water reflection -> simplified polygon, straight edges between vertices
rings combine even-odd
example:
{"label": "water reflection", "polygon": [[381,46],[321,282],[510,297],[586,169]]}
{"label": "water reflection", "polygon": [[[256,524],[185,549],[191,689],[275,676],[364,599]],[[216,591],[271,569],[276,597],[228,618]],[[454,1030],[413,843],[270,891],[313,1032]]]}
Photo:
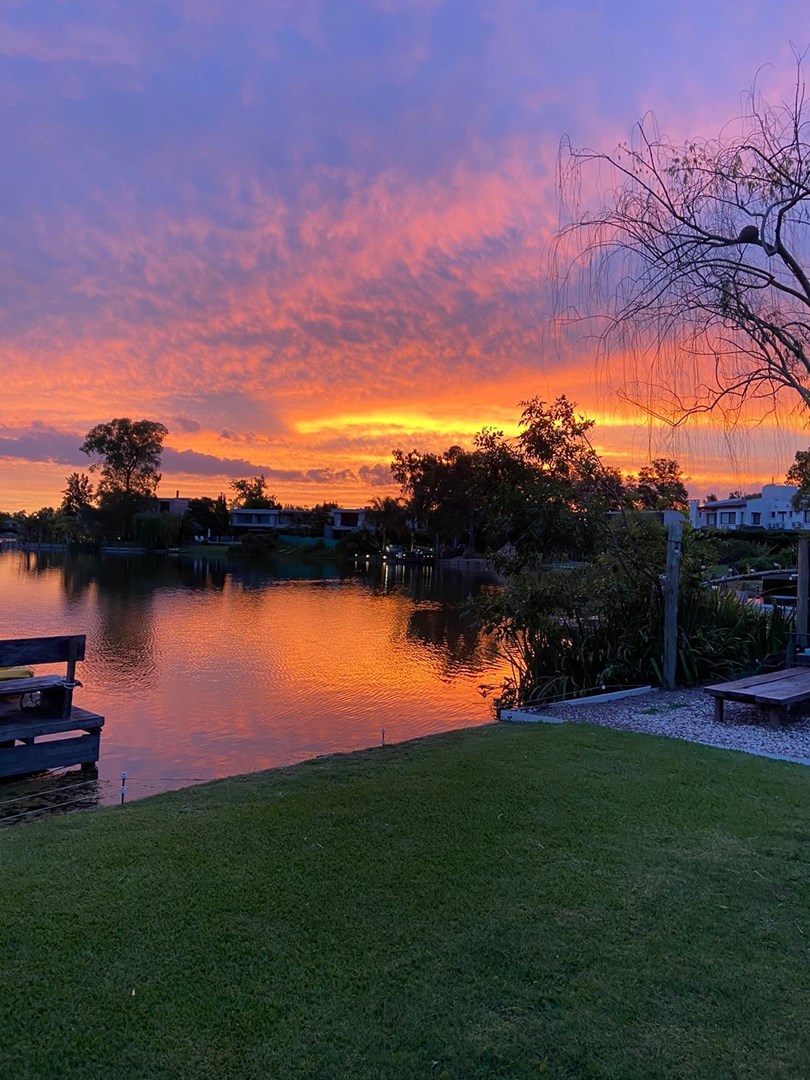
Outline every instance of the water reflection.
{"label": "water reflection", "polygon": [[280,559],[268,566],[238,566],[216,557],[167,558],[10,553],[0,556],[0,637],[18,637],[70,632],[87,633],[87,654],[75,703],[107,716],[100,766],[102,782],[127,769],[134,787],[176,786],[166,778],[187,780],[225,775],[287,763],[317,754],[378,744],[383,726],[388,742],[492,719],[478,685],[497,681],[501,666],[493,641],[482,637],[464,607],[482,585],[482,578],[410,566],[341,565],[330,559]]}
{"label": "water reflection", "polygon": [[482,636],[468,603],[461,609],[446,605],[436,604],[416,608],[409,614],[408,631],[409,639],[427,650],[436,663],[437,669],[443,679],[449,680],[462,672],[474,672],[497,662],[497,647],[493,639]]}

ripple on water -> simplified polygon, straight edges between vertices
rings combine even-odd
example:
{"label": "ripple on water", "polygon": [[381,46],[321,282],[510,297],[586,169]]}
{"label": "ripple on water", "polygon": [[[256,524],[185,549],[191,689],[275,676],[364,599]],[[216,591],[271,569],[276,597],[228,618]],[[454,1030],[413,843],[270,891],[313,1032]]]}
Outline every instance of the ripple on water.
{"label": "ripple on water", "polygon": [[147,785],[172,776],[203,778],[250,771],[317,755],[378,744],[384,727],[387,742],[491,720],[491,709],[478,690],[480,683],[496,683],[504,669],[491,640],[482,637],[460,610],[460,603],[478,582],[400,574],[391,588],[371,573],[320,578],[295,565],[288,576],[257,571],[241,574],[197,558],[191,566],[179,560],[44,556],[38,561],[12,554],[0,557],[0,595],[4,596],[2,636],[33,636],[46,633],[87,632],[88,652],[77,703],[107,715],[99,767],[102,786],[124,769]]}

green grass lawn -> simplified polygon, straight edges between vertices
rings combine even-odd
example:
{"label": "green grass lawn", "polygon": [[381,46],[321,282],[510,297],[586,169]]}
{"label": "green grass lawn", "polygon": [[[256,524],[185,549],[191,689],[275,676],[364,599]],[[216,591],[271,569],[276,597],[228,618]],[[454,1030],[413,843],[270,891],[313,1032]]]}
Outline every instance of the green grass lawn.
{"label": "green grass lawn", "polygon": [[486,728],[171,793],[125,807],[33,823],[0,833],[0,1076],[4,1078],[214,1080],[286,1078],[442,1078],[619,1078],[623,1080],[803,1077],[810,1075],[810,867],[810,772],[797,766],[626,733],[569,725]]}

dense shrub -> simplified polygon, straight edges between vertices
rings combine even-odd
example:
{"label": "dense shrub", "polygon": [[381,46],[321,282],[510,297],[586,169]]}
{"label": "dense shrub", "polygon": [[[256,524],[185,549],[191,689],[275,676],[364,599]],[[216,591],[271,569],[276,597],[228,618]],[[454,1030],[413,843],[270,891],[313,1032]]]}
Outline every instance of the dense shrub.
{"label": "dense shrub", "polygon": [[[662,681],[664,604],[661,574],[665,563],[665,533],[658,524],[646,523],[615,528],[599,561],[584,568],[546,572],[526,572],[509,579],[504,588],[483,598],[480,607],[486,627],[495,633],[512,670],[500,695],[502,704],[536,702],[585,692],[607,685],[637,685]],[[765,655],[785,649],[787,624],[779,612],[768,613],[728,593],[704,586],[701,567],[713,561],[714,552],[703,538],[687,529],[684,539],[679,596],[678,643],[676,680],[684,686],[752,670]]]}
{"label": "dense shrub", "polygon": [[251,560],[260,560],[272,556],[276,551],[278,544],[278,539],[275,533],[248,533],[242,537],[240,543],[229,547],[228,552],[229,556]]}
{"label": "dense shrub", "polygon": [[165,513],[141,512],[135,514],[133,520],[133,533],[135,544],[150,550],[165,550],[178,544],[180,540],[183,527],[183,520],[181,516]]}
{"label": "dense shrub", "polygon": [[380,547],[378,538],[368,531],[361,529],[348,534],[339,541],[336,549],[343,555],[352,556],[379,553]]}
{"label": "dense shrub", "polygon": [[733,531],[719,530],[708,531],[703,530],[708,539],[714,543],[719,563],[731,565],[743,573],[752,559],[767,557],[784,565],[795,565],[797,534],[789,530],[737,529]]}

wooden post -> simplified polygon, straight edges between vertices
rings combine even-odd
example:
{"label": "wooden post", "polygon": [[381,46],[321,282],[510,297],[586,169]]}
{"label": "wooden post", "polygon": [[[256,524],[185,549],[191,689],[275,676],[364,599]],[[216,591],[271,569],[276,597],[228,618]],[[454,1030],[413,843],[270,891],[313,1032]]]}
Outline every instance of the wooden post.
{"label": "wooden post", "polygon": [[70,638],[68,646],[68,655],[66,673],[66,684],[63,690],[62,707],[62,716],[66,718],[70,717],[72,709],[72,700],[76,677],[76,667],[79,643],[77,638],[74,636]]}
{"label": "wooden post", "polygon": [[[810,590],[810,538],[801,538],[798,543],[798,561],[797,598],[795,628],[797,635],[808,635],[808,594]],[[799,638],[798,649],[806,648],[806,643]]]}
{"label": "wooden post", "polygon": [[675,685],[677,656],[678,597],[679,571],[683,522],[679,520],[671,520],[667,527],[666,572],[664,587],[664,634],[663,681],[665,689],[674,689]]}

